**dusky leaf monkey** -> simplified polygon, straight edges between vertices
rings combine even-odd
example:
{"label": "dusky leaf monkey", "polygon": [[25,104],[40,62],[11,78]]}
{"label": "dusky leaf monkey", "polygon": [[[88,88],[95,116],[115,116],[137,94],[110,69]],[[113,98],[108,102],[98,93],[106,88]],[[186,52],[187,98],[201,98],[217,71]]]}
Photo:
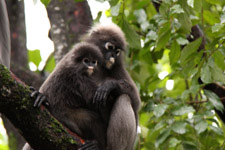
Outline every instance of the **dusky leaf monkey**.
{"label": "dusky leaf monkey", "polygon": [[[131,150],[133,149],[137,131],[138,119],[138,113],[140,102],[139,95],[136,86],[123,65],[123,57],[121,52],[125,50],[126,44],[124,35],[120,28],[114,24],[107,26],[103,26],[99,25],[92,28],[84,41],[99,48],[103,57],[99,63],[101,67],[96,75],[91,78],[95,85],[89,86],[84,82],[81,84],[87,88],[76,86],[74,90],[81,94],[80,90],[85,89],[91,93],[84,93],[90,96],[86,98],[84,94],[76,95],[93,104],[88,109],[92,112],[84,117],[88,117],[94,111],[99,118],[100,116],[100,124],[96,126],[104,128],[102,130],[106,135],[102,134],[106,140],[107,150]],[[47,100],[50,99],[49,105],[51,114],[60,116],[58,120],[65,124],[66,121],[68,129],[74,128],[73,124],[77,124],[76,121],[79,123],[77,119],[69,120],[67,119],[72,119],[64,114],[65,120],[60,120],[62,114],[59,113],[66,112],[64,108],[60,106],[65,102],[63,100],[73,93],[71,89],[74,85],[70,85],[71,81],[67,84],[67,88],[63,88],[61,92],[55,91],[61,88],[54,87],[55,84],[60,85],[56,79],[55,83],[47,79],[47,80],[43,85],[40,90],[42,94],[47,96]],[[77,78],[76,76],[71,76],[64,81],[61,75],[58,79],[62,78],[61,84],[66,84],[69,80]],[[46,98],[38,97],[34,105],[39,106]],[[56,66],[56,70],[60,70],[64,74],[68,74],[66,69],[61,69]],[[62,59],[69,64],[72,60],[65,57]],[[88,131],[88,126],[83,127],[83,132]],[[80,135],[79,130],[71,130]],[[80,114],[77,113],[73,115],[80,118]],[[49,79],[53,78],[55,73],[53,72]],[[66,103],[71,103],[75,97],[72,99]],[[98,142],[105,141],[101,138]],[[59,98],[55,99],[57,93]],[[80,136],[85,138],[87,135]],[[89,89],[93,89],[94,91],[89,91]],[[51,108],[53,104],[54,108],[52,110]],[[69,69],[71,72],[74,68]],[[94,148],[89,150],[96,150]],[[69,90],[66,93],[65,90]],[[50,97],[49,95],[55,95]]]}
{"label": "dusky leaf monkey", "polygon": [[[108,121],[107,136],[107,148],[110,150],[130,150],[134,148],[134,143],[136,138],[138,122],[138,112],[140,105],[140,97],[137,88],[135,84],[127,72],[123,63],[123,57],[122,53],[126,48],[126,42],[124,34],[120,28],[116,24],[106,25],[99,25],[101,24],[95,26],[90,30],[88,34],[84,39],[87,42],[96,45],[100,49],[102,53],[104,58],[103,63],[101,66],[102,74],[106,79],[98,88],[95,94],[93,102],[100,110],[103,110],[106,108],[110,108],[110,116]],[[123,93],[127,93],[121,95],[114,100],[114,105],[108,104],[109,99],[108,95],[114,91],[115,87],[120,87],[118,86],[122,86]],[[102,112],[103,116],[106,113]]]}
{"label": "dusky leaf monkey", "polygon": [[38,96],[34,104],[34,107],[39,107],[41,103],[47,104],[47,107],[53,116],[69,129],[80,136],[86,140],[90,140],[88,144],[82,146],[79,150],[105,150],[106,144],[106,126],[100,114],[94,109],[92,101],[99,82],[101,81],[101,73],[99,70],[99,65],[103,59],[102,55],[98,47],[92,44],[87,43],[83,42],[76,45],[71,51],[66,54],[63,58],[56,66],[53,72],[49,76],[40,88],[39,92],[35,91],[32,94],[32,96]]}

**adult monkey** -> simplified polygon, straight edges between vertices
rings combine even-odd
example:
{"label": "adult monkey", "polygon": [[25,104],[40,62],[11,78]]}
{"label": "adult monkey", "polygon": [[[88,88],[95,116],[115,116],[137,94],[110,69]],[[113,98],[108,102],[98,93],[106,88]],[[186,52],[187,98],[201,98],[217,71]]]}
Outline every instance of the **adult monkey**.
{"label": "adult monkey", "polygon": [[[103,118],[103,122],[107,124],[107,150],[129,150],[133,149],[134,142],[136,137],[136,131],[138,119],[137,115],[140,103],[140,98],[134,83],[126,71],[123,64],[122,59],[121,50],[125,49],[125,39],[123,33],[117,25],[112,25],[108,28],[103,26],[94,27],[94,32],[96,37],[92,37],[93,31],[91,29],[90,36],[85,40],[89,43],[100,48],[104,56],[103,63],[101,63],[102,66],[100,70],[103,72],[101,76],[102,80],[96,82],[103,83],[98,88],[94,88],[95,90],[97,89],[96,94],[92,96],[93,102],[100,112]],[[58,96],[54,96],[48,100],[44,97],[38,96],[35,102],[34,106],[39,106],[42,102],[46,100],[50,101],[50,107],[53,105],[55,97],[62,96],[69,97],[70,92],[64,90],[60,93],[52,91],[52,88],[40,88],[42,89],[39,91],[46,95],[58,94]],[[76,124],[80,120],[71,120],[68,118],[64,121],[69,121]],[[56,109],[57,113],[55,113],[59,115],[63,110]],[[62,85],[60,84],[52,84],[52,82],[46,82],[53,85],[52,87],[55,85]],[[98,77],[92,78],[95,83]],[[65,83],[62,82],[60,78],[59,79],[63,86]],[[61,103],[54,106],[60,107]],[[64,68],[58,71],[64,72]],[[80,87],[76,87],[78,91]],[[87,83],[83,83],[84,86]],[[71,129],[74,127],[68,127]],[[101,32],[105,33],[102,35]],[[106,38],[104,38],[105,35],[106,33]],[[62,100],[66,98],[61,98]],[[69,60],[66,62],[70,62]],[[82,98],[86,99],[85,97]]]}
{"label": "adult monkey", "polygon": [[[104,62],[101,68],[103,72],[104,78],[109,78],[104,83],[99,86],[94,97],[93,103],[100,109],[98,110],[103,110],[103,116],[105,113],[104,108],[110,108],[107,133],[107,148],[110,150],[130,150],[134,148],[134,143],[136,138],[138,121],[138,112],[140,105],[140,97],[137,89],[133,81],[126,70],[123,64],[123,60],[122,51],[126,49],[126,42],[124,34],[120,28],[114,24],[109,25],[97,25],[92,28],[89,33],[85,38],[86,42],[91,43],[98,46],[102,53],[104,57]],[[124,85],[128,84],[127,88],[124,88],[123,87],[123,92],[128,94],[123,94],[116,99],[114,99],[114,104],[108,103],[108,95],[114,91],[115,87],[119,87],[122,83],[124,87]]]}

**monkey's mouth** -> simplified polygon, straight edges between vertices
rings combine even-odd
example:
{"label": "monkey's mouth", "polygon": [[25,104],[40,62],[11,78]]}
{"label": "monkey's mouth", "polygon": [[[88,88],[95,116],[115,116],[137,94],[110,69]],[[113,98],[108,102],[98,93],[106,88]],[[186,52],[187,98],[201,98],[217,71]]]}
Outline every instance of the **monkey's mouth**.
{"label": "monkey's mouth", "polygon": [[87,70],[87,72],[89,76],[93,74],[94,70],[94,67],[90,66],[89,66]]}
{"label": "monkey's mouth", "polygon": [[110,58],[110,59],[106,61],[106,68],[111,69],[111,68],[115,62],[115,58],[111,57]]}

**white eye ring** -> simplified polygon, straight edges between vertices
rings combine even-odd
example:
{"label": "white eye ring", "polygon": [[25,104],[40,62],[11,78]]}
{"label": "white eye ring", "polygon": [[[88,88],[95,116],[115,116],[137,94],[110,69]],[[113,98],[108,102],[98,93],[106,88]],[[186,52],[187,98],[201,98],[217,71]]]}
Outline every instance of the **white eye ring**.
{"label": "white eye ring", "polygon": [[116,51],[116,55],[119,56],[121,51],[122,50],[118,49]]}
{"label": "white eye ring", "polygon": [[108,42],[105,44],[105,48],[108,50],[112,50],[116,48],[115,47],[112,43]]}
{"label": "white eye ring", "polygon": [[98,61],[96,60],[97,61],[92,61],[92,62],[96,67],[98,65]]}
{"label": "white eye ring", "polygon": [[83,61],[83,63],[87,64],[91,61],[87,58],[84,58]]}

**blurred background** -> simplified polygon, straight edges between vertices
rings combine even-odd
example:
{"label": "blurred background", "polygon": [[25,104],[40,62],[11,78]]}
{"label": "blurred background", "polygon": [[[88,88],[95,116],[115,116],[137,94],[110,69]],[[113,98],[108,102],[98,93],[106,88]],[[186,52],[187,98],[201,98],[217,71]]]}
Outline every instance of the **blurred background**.
{"label": "blurred background", "polygon": [[[90,0],[86,1],[82,0],[19,0],[6,0],[10,24],[12,53],[11,54],[11,70],[27,84],[32,86],[38,89],[42,83],[53,69],[57,63],[92,25],[99,22],[105,24],[113,22],[119,25],[124,32],[129,45],[125,54],[126,58],[125,61],[126,67],[136,84],[140,92],[142,103],[142,107],[139,114],[139,134],[136,145],[136,150],[221,150],[225,149],[225,127],[222,120],[225,120],[224,107],[225,93],[223,90],[225,82],[225,64],[224,60],[225,56],[225,0]],[[0,120],[0,150],[19,150],[25,141],[15,130],[4,116]]]}

